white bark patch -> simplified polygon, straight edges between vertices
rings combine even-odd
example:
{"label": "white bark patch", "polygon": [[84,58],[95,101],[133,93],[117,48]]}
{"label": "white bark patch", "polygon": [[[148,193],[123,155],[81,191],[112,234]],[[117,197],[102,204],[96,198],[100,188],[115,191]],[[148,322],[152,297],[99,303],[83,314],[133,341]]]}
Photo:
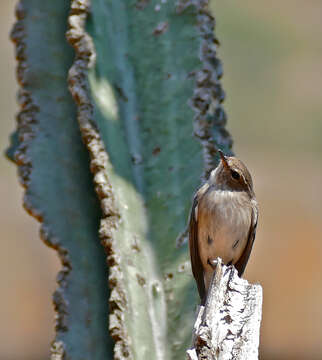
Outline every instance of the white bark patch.
{"label": "white bark patch", "polygon": [[212,278],[205,306],[200,306],[193,330],[193,341],[192,348],[187,351],[187,359],[192,360],[202,359],[213,360],[253,360],[258,359],[258,352],[260,328],[262,303],[262,289],[260,285],[249,284],[246,280],[239,278],[236,269],[231,266],[224,266],[218,257],[218,264]]}

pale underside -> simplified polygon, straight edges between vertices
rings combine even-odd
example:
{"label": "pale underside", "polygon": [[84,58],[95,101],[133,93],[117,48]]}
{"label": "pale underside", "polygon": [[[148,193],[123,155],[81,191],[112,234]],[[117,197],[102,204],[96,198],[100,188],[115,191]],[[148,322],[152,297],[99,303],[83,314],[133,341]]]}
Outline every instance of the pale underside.
{"label": "pale underside", "polygon": [[248,195],[242,192],[225,190],[217,190],[213,189],[208,189],[207,193],[201,197],[195,213],[198,223],[198,245],[200,258],[204,272],[205,289],[208,290],[212,274],[214,269],[208,262],[220,256],[225,264],[235,264],[239,259],[245,249],[248,239],[251,222],[252,206]]}

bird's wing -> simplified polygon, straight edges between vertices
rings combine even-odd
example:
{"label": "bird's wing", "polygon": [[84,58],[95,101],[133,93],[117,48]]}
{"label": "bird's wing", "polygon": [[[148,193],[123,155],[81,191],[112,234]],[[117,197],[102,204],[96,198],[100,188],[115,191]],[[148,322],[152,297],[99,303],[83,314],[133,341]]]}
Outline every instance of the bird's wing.
{"label": "bird's wing", "polygon": [[256,201],[253,201],[252,207],[251,224],[250,229],[248,235],[248,240],[245,248],[244,251],[239,259],[236,263],[235,266],[238,272],[238,276],[242,276],[248,261],[253,245],[255,238],[257,226],[258,218],[258,210]]}
{"label": "bird's wing", "polygon": [[204,279],[203,269],[199,253],[198,242],[198,206],[200,199],[209,187],[208,183],[205,183],[196,193],[194,198],[192,207],[190,215],[189,228],[189,244],[191,261],[192,271],[194,277],[196,281],[201,301],[205,298],[206,292],[205,288]]}

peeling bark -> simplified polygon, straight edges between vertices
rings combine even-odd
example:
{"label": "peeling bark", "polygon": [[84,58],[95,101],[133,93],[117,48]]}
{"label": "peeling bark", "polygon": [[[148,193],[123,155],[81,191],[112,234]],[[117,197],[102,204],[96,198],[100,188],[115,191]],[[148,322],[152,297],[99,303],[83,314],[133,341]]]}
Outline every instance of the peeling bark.
{"label": "peeling bark", "polygon": [[258,351],[261,315],[262,299],[262,289],[260,285],[255,285],[249,284],[246,280],[239,278],[236,270],[233,266],[228,266],[223,265],[221,259],[218,259],[218,264],[213,276],[207,297],[205,306],[200,306],[194,326],[192,347],[187,352],[187,358],[191,360],[203,359],[212,360],[227,360],[231,359],[238,360],[253,360],[258,359]]}

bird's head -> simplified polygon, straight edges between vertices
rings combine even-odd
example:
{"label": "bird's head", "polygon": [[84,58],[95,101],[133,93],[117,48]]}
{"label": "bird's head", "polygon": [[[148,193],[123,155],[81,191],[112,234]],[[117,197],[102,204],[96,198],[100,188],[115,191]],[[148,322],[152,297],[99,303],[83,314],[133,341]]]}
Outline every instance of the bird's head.
{"label": "bird's head", "polygon": [[220,161],[217,167],[211,172],[209,180],[210,185],[214,185],[217,189],[236,191],[247,191],[252,198],[254,195],[252,178],[248,170],[244,164],[240,160],[235,157],[229,157],[224,155],[222,151],[218,150],[220,157]]}

